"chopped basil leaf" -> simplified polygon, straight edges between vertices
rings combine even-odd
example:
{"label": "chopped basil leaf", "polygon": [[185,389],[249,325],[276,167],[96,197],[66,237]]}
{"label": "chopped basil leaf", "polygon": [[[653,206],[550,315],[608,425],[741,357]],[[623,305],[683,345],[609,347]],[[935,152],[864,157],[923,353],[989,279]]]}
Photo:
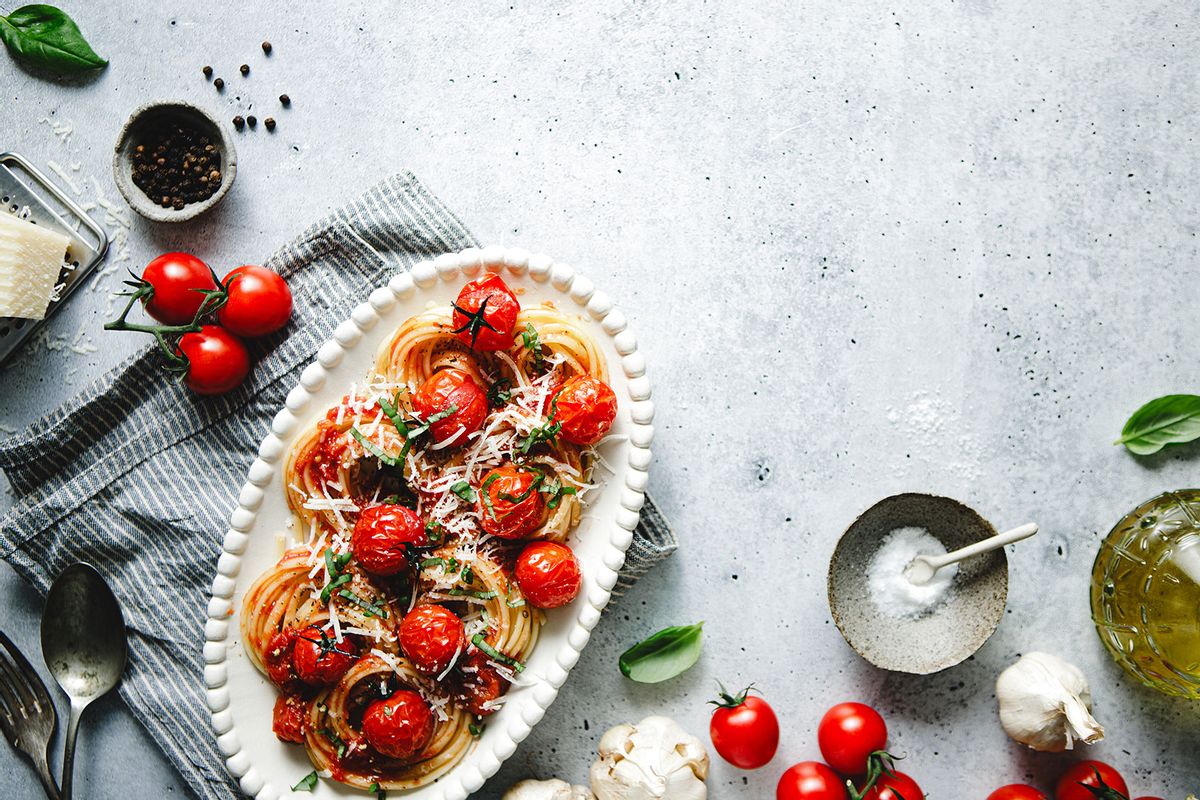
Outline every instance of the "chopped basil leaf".
{"label": "chopped basil leaf", "polygon": [[489,389],[487,395],[489,406],[495,408],[500,407],[511,400],[511,391],[512,382],[508,379],[503,377],[496,380]]}
{"label": "chopped basil leaf", "polygon": [[368,453],[375,457],[388,466],[394,467],[399,466],[403,463],[403,457],[397,458],[388,455],[376,445],[368,440],[355,426],[350,429],[351,436],[357,440]]}
{"label": "chopped basil leaf", "polygon": [[442,525],[438,522],[434,521],[426,522],[425,531],[427,538],[430,542],[440,542]]}
{"label": "chopped basil leaf", "polygon": [[511,608],[518,608],[526,605],[526,602],[524,598],[521,598],[515,601],[510,599],[506,601],[506,605]]}
{"label": "chopped basil leaf", "polygon": [[449,596],[468,596],[483,600],[495,599],[498,595],[496,591],[479,591],[456,588],[452,588],[443,592]]}
{"label": "chopped basil leaf", "polygon": [[474,737],[479,737],[484,731],[486,726],[484,725],[473,722],[468,725],[469,734]]}
{"label": "chopped basil leaf", "polygon": [[368,617],[376,616],[377,617],[387,618],[388,614],[385,608],[380,604],[375,604],[361,598],[352,591],[343,589],[338,594],[361,608],[365,611]]}
{"label": "chopped basil leaf", "polygon": [[493,660],[511,666],[515,671],[519,673],[524,671],[525,667],[521,662],[504,654],[496,649],[487,642],[483,634],[479,633],[472,636],[472,644],[487,655]]}
{"label": "chopped basil leaf", "polygon": [[314,770],[299,780],[296,784],[291,787],[291,791],[299,791],[312,792],[316,785],[318,780],[317,772]]}
{"label": "chopped basil leaf", "polygon": [[423,569],[433,566],[440,566],[445,567],[446,562],[444,558],[438,557],[425,558],[419,565]]}
{"label": "chopped basil leaf", "polygon": [[476,494],[474,489],[465,481],[460,480],[451,486],[451,491],[466,502],[473,502],[476,500]]}

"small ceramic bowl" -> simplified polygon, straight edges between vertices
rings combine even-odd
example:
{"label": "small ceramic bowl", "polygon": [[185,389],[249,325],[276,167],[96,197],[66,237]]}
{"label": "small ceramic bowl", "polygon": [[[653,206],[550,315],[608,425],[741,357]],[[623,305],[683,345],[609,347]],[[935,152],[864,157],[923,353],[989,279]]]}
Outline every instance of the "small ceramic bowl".
{"label": "small ceramic bowl", "polygon": [[930,674],[958,664],[976,652],[995,631],[1005,611],[1008,584],[1007,561],[1003,548],[962,561],[950,590],[943,601],[924,616],[914,619],[900,619],[879,608],[869,589],[868,569],[885,536],[895,529],[912,526],[925,529],[951,551],[997,534],[990,523],[969,507],[949,498],[908,492],[883,499],[865,512],[846,530],[835,549],[828,573],[828,597],[833,619],[849,645],[872,664],[884,669],[915,674]]}
{"label": "small ceramic bowl", "polygon": [[[146,104],[137,109],[123,126],[114,149],[113,162],[114,178],[119,191],[133,210],[147,219],[158,222],[180,222],[192,219],[214,207],[227,195],[236,177],[237,157],[231,134],[227,129],[208,113],[185,101],[167,101]],[[132,152],[149,125],[164,119],[175,119],[206,134],[217,147],[221,162],[221,185],[213,195],[203,201],[186,204],[182,209],[165,208],[148,197],[132,180]]]}

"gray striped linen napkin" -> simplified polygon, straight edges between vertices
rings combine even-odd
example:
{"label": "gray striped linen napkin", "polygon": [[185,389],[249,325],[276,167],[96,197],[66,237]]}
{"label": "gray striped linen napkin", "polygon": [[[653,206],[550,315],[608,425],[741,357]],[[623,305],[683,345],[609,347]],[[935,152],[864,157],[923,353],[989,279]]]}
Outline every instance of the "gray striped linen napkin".
{"label": "gray striped linen napkin", "polygon": [[[83,392],[75,401],[0,444],[0,468],[6,472],[18,500],[0,525],[0,554],[44,596],[54,576],[75,560],[89,561],[105,575],[123,604],[130,637],[130,662],[119,693],[198,796],[213,800],[237,795],[238,789],[225,770],[210,727],[202,677],[205,606],[222,539],[246,471],[285,396],[337,323],[393,273],[440,254],[476,244],[460,221],[410,173],[400,173],[380,183],[357,200],[327,216],[265,262],[287,279],[296,301],[292,321],[283,332],[251,344],[257,363],[244,386],[222,397],[200,398],[178,387],[163,372],[158,354],[149,348]],[[646,503],[617,589],[618,593],[678,546],[672,530],[651,502]]]}

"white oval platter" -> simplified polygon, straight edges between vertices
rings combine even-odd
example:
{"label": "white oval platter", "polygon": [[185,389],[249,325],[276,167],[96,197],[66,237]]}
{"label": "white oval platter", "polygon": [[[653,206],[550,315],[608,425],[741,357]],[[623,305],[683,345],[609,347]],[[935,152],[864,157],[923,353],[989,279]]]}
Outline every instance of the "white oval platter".
{"label": "white oval platter", "polygon": [[577,313],[609,361],[610,381],[619,401],[613,439],[603,445],[602,454],[614,473],[602,476],[603,487],[590,495],[582,520],[569,539],[583,570],[583,590],[572,604],[550,612],[524,674],[534,679],[529,686],[512,687],[503,708],[490,718],[475,747],[456,768],[435,783],[407,793],[388,793],[414,800],[462,800],[485,783],[540,721],[577,661],[612,593],[643,504],[651,453],[653,405],[644,362],[625,317],[592,282],[567,265],[515,248],[491,247],[447,254],[417,265],[371,293],[334,332],[288,394],[250,468],[226,533],[207,611],[204,652],[207,698],[218,743],[228,768],[246,794],[257,799],[363,797],[362,792],[326,779],[311,793],[293,793],[289,788],[313,769],[303,748],[278,741],[270,729],[276,690],[254,667],[242,648],[240,632],[241,599],[248,586],[282,555],[282,537],[291,518],[280,475],[293,439],[366,376],[374,362],[377,348],[403,321],[432,304],[449,304],[465,281],[489,271],[501,274],[528,307],[551,299],[563,313]]}

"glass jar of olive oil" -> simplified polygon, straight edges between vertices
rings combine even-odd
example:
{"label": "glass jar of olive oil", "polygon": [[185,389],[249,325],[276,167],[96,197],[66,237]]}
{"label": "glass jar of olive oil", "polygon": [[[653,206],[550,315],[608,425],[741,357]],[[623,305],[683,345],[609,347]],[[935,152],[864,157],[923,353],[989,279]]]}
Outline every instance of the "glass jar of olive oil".
{"label": "glass jar of olive oil", "polygon": [[1184,490],[1167,493],[1146,502],[1125,516],[1105,538],[1093,566],[1091,589],[1092,615],[1100,637],[1116,661],[1129,673],[1147,685],[1171,695],[1200,699],[1200,490]]}

